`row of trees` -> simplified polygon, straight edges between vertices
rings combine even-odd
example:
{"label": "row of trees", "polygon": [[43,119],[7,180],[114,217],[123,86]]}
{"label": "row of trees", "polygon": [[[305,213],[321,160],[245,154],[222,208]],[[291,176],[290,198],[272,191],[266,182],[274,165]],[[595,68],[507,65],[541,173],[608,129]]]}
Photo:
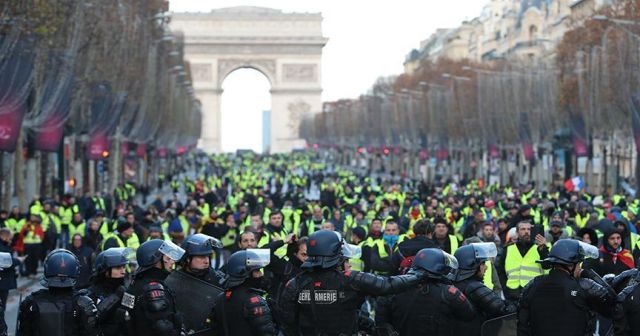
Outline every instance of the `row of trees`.
{"label": "row of trees", "polygon": [[[189,65],[183,58],[183,38],[173,35],[169,30],[168,0],[5,0],[0,2],[0,151],[16,155],[2,154],[5,163],[2,171],[5,201],[14,192],[6,176],[15,176],[16,190],[20,191],[22,164],[23,159],[39,158],[43,170],[37,172],[44,182],[52,171],[46,167],[50,152],[60,153],[57,171],[58,183],[96,169],[87,162],[109,159],[112,172],[109,189],[122,180],[121,165],[122,144],[128,144],[129,149],[138,147],[138,154],[143,157],[159,150],[166,152],[194,146],[200,136],[201,112],[191,84]],[[85,172],[73,171],[73,164],[62,165],[64,160],[82,161]],[[64,142],[72,151],[62,156]],[[56,191],[64,192],[61,185]]]}
{"label": "row of trees", "polygon": [[[533,162],[543,154],[561,149],[580,157],[593,157],[594,144],[617,146],[634,138],[640,140],[640,9],[640,0],[621,2],[604,10],[592,19],[574,23],[574,27],[566,34],[552,56],[534,62],[508,58],[486,63],[474,63],[468,60],[454,61],[446,59],[424,60],[417,73],[378,80],[369,93],[355,100],[343,100],[325,104],[324,112],[304,121],[300,134],[310,142],[339,147],[395,147],[444,160],[451,154],[501,159],[504,152],[517,151],[527,162]],[[576,174],[569,169],[564,177]]]}

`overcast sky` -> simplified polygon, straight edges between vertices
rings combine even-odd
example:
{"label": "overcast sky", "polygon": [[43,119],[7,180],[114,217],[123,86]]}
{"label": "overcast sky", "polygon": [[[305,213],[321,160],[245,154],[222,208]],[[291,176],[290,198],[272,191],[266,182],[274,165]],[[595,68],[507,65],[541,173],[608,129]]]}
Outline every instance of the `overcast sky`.
{"label": "overcast sky", "polygon": [[[367,91],[378,77],[402,73],[404,57],[412,48],[418,48],[420,41],[427,38],[438,28],[456,27],[464,20],[479,16],[482,8],[490,0],[396,0],[392,1],[332,0],[252,0],[243,1],[231,0],[170,0],[171,10],[177,12],[207,12],[211,9],[238,6],[257,6],[281,9],[286,12],[320,12],[323,16],[323,34],[330,39],[323,52],[323,101],[329,101],[345,98],[354,98]],[[262,135],[262,110],[268,110],[270,105],[269,95],[264,88],[266,83],[257,71],[246,70],[227,78],[223,85],[223,149],[228,151],[243,147],[261,151]],[[247,95],[254,97],[252,106],[247,106]],[[242,130],[237,128],[242,122]]]}

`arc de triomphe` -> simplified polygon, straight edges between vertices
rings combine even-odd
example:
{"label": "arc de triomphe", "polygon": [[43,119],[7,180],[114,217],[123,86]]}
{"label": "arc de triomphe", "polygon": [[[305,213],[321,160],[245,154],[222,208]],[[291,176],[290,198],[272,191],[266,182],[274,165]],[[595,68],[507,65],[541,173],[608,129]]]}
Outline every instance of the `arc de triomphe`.
{"label": "arc de triomphe", "polygon": [[[257,7],[232,7],[212,11],[208,13],[172,13],[171,26],[174,33],[180,32],[184,33],[185,57],[190,63],[194,89],[197,97],[202,103],[203,115],[201,148],[208,152],[221,152],[221,106],[222,82],[232,72],[241,68],[253,68],[264,74],[271,83],[271,128],[270,149],[272,153],[286,152],[304,145],[298,134],[300,122],[306,115],[321,112],[321,64],[322,50],[327,41],[322,35],[322,18],[320,13],[284,13],[280,10]],[[242,125],[234,125],[239,131]]]}

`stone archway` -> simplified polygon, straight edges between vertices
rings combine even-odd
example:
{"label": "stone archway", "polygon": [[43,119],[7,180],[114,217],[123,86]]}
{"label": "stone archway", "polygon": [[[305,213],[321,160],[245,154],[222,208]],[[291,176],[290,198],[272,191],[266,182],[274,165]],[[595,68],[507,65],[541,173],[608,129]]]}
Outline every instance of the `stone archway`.
{"label": "stone archway", "polygon": [[321,66],[322,49],[328,40],[322,36],[322,16],[318,13],[284,13],[279,10],[257,7],[232,7],[204,13],[173,13],[171,25],[172,31],[184,33],[185,55],[190,63],[195,92],[203,107],[203,129],[200,147],[208,152],[221,152],[221,106],[222,82],[232,72],[241,68],[252,68],[264,74],[271,83],[271,153],[287,152],[305,145],[298,133],[301,120],[308,115],[321,112],[322,107]]}

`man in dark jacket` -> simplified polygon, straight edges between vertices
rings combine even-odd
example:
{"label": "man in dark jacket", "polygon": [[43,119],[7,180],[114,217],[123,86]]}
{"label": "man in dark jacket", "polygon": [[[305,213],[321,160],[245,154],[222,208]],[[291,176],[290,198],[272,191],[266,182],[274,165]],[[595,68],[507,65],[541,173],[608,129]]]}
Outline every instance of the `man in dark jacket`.
{"label": "man in dark jacket", "polygon": [[592,259],[585,262],[583,267],[586,269],[592,269],[601,276],[608,274],[612,274],[617,275],[627,270],[635,267],[635,265],[632,253],[623,246],[621,233],[615,229],[612,228],[607,231],[606,230],[602,240],[603,242],[599,249],[600,255],[600,259]]}
{"label": "man in dark jacket", "polygon": [[[391,260],[393,269],[396,274],[402,273],[400,268],[409,268],[411,264],[410,259],[417,254],[416,253],[425,248],[433,248],[437,247],[432,239],[435,226],[432,222],[426,219],[420,219],[414,224],[413,231],[416,237],[409,239],[407,239],[401,242],[396,250],[393,254]],[[405,260],[406,267],[401,266]]]}

